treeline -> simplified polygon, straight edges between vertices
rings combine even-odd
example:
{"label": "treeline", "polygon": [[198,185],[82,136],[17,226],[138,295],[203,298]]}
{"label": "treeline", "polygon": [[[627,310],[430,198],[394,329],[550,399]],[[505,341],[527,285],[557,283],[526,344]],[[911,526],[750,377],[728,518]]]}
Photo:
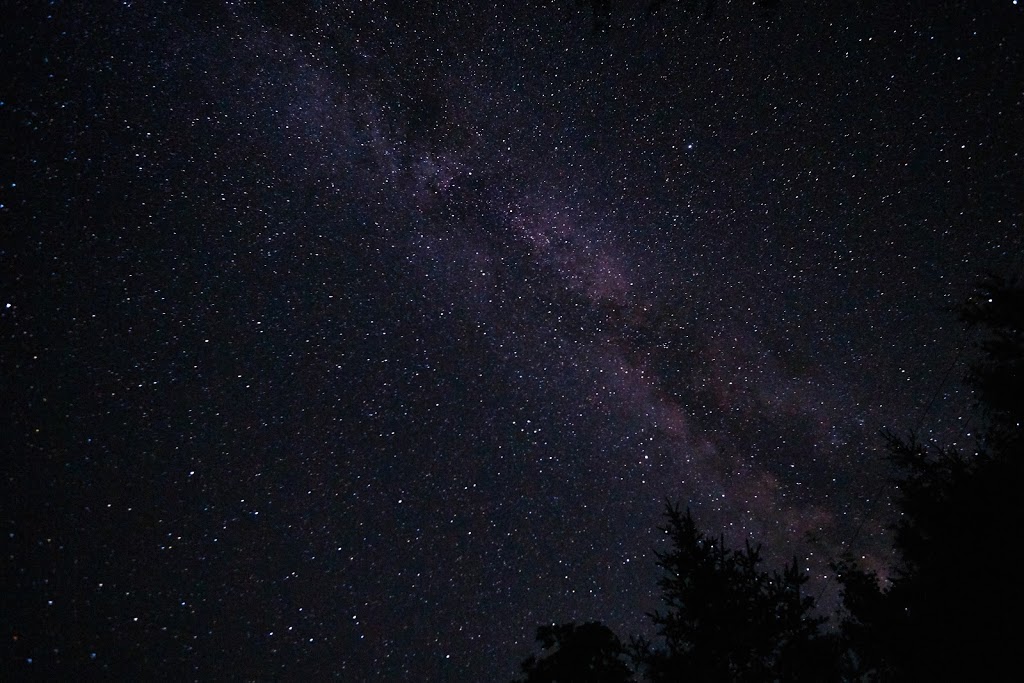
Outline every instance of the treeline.
{"label": "treeline", "polygon": [[1024,436],[1024,286],[992,277],[960,311],[964,322],[974,328],[977,354],[965,380],[974,392],[976,443],[969,451],[885,433],[886,454],[892,465],[898,515],[892,524],[895,555],[898,559],[885,583],[847,556],[831,563],[842,590],[842,608],[831,626],[803,590],[807,577],[794,562],[779,571],[762,570],[758,547],[731,549],[701,531],[687,510],[668,504],[663,527],[671,548],[655,554],[661,575],[662,608],[651,615],[656,634],[654,641],[633,637],[624,641],[600,622],[543,626],[536,632],[542,651],[521,663],[524,683],[613,683],[629,681],[891,681],[1004,679],[1017,669],[1014,647],[1022,613],[1022,584],[1017,542],[1022,520],[1021,489]]}

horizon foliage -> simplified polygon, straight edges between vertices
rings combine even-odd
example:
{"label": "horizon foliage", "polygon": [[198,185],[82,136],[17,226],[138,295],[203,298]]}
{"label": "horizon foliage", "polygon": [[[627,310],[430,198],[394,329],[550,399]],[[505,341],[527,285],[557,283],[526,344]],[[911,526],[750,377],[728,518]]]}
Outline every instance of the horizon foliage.
{"label": "horizon foliage", "polygon": [[840,681],[991,680],[1014,668],[1016,623],[1024,607],[1019,568],[1006,546],[1024,519],[1017,501],[1024,462],[1024,288],[1019,283],[991,278],[961,310],[961,318],[977,330],[976,357],[965,379],[976,398],[977,446],[969,451],[883,432],[887,458],[893,467],[898,517],[891,525],[898,562],[886,583],[848,557],[832,562],[842,589],[843,608],[836,633],[826,633],[813,598],[801,592],[807,578],[794,560],[780,571],[762,571],[760,549],[747,543],[740,551],[699,530],[688,510],[667,503],[665,531],[671,548],[656,553],[663,607],[649,615],[657,629],[654,643],[634,637],[626,647],[610,629],[599,623],[545,627],[537,631],[546,655],[523,662],[524,683],[587,681]]}

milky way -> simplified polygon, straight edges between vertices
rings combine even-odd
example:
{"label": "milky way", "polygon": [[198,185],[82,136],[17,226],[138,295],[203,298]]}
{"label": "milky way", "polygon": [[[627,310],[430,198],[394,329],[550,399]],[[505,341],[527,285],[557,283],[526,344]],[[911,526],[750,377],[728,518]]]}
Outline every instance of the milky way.
{"label": "milky way", "polygon": [[653,558],[663,500],[680,500],[708,532],[763,543],[769,564],[797,555],[828,606],[834,598],[826,562],[848,550],[878,569],[889,564],[885,528],[892,517],[879,429],[970,441],[970,429],[955,419],[971,401],[959,385],[967,343],[953,310],[983,273],[1022,267],[1022,8],[1008,1],[867,10],[858,3],[620,2],[607,17],[574,2],[478,3],[208,3],[22,7],[23,24],[3,28],[4,62],[16,66],[0,103],[9,148],[0,196],[5,229],[2,322],[8,472],[4,497],[7,653],[21,676],[97,670],[116,676],[466,680],[512,677],[539,623],[601,619],[623,634],[641,633],[658,596]]}

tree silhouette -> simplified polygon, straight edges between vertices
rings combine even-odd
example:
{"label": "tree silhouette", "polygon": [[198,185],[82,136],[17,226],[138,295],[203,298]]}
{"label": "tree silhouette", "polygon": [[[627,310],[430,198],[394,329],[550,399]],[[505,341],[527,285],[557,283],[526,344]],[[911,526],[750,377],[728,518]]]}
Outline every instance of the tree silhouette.
{"label": "tree silhouette", "polygon": [[889,459],[894,466],[899,516],[892,526],[899,564],[890,570],[887,583],[849,558],[833,564],[842,589],[844,613],[838,634],[822,633],[823,618],[814,616],[814,600],[801,592],[807,578],[794,561],[780,572],[762,572],[759,548],[746,544],[743,550],[733,550],[699,530],[690,513],[668,504],[665,513],[669,550],[656,553],[664,608],[650,615],[658,633],[655,642],[634,638],[628,648],[606,627],[598,623],[543,627],[537,632],[546,654],[522,663],[528,681],[626,681],[636,677],[652,681],[995,680],[1016,668],[1016,624],[1024,613],[1024,590],[1012,544],[1024,521],[1024,507],[1017,503],[1024,465],[1024,286],[991,278],[961,312],[977,333],[976,355],[966,379],[976,398],[977,445],[969,449],[921,442],[915,435],[883,434]]}
{"label": "tree silhouette", "polygon": [[990,276],[973,300],[963,307],[962,316],[965,321],[980,328],[981,338],[977,344],[982,356],[972,366],[967,379],[975,392],[978,410],[985,421],[985,448],[1007,458],[1019,455],[1024,443],[1024,431],[1021,424],[1024,413],[1024,314],[1024,285],[1009,282],[996,276]]}
{"label": "tree silhouette", "polygon": [[1005,548],[1024,518],[1015,498],[1021,483],[1021,433],[1024,420],[1021,367],[1024,362],[1024,290],[1005,282],[990,281],[964,310],[964,318],[979,327],[979,359],[972,364],[967,380],[975,391],[981,422],[978,448],[967,454],[956,448],[922,443],[912,433],[907,439],[885,434],[890,459],[896,468],[897,503],[901,514],[894,526],[894,547],[901,557],[888,586],[881,587],[876,576],[848,560],[836,564],[847,613],[841,629],[864,673],[880,680],[990,678],[1013,664],[1013,629],[1007,625],[1019,619],[1023,605],[1018,566]]}
{"label": "tree silhouette", "polygon": [[823,618],[813,616],[814,599],[801,593],[807,578],[795,561],[780,573],[760,570],[760,550],[747,543],[742,551],[728,549],[721,538],[711,539],[698,529],[688,509],[684,515],[677,505],[666,504],[664,531],[672,544],[669,550],[656,553],[657,563],[664,573],[660,581],[665,609],[650,615],[658,631],[657,643],[635,638],[627,649],[609,628],[599,623],[540,627],[537,636],[545,651],[541,658],[531,657],[522,663],[526,683],[580,681],[632,681],[631,659],[636,673],[651,681],[695,680],[700,681],[825,681],[837,679],[837,650],[833,639],[819,633]]}
{"label": "tree silhouette", "polygon": [[632,671],[629,665],[626,651],[619,639],[608,627],[598,622],[592,622],[577,626],[573,623],[539,627],[536,636],[546,653],[539,659],[531,656],[523,662],[522,668],[527,677],[521,683],[616,683],[632,681]]}
{"label": "tree silhouette", "polygon": [[781,573],[760,571],[760,550],[747,543],[742,551],[727,549],[722,538],[711,539],[698,529],[688,510],[684,515],[677,506],[667,504],[665,532],[671,539],[671,550],[657,553],[657,563],[665,573],[660,581],[665,609],[651,615],[664,645],[649,647],[643,657],[647,676],[653,681],[699,680],[706,681],[825,680],[836,677],[832,642],[819,634],[819,626],[826,620],[812,616],[814,600],[801,592],[807,576],[799,570],[795,559]]}

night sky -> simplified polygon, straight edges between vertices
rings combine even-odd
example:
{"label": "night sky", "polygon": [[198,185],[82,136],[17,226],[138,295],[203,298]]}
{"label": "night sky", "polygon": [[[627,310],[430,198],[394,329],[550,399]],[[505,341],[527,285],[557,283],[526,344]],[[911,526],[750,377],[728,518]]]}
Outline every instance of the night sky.
{"label": "night sky", "polygon": [[879,570],[891,563],[884,526],[893,518],[879,429],[967,441],[964,333],[954,310],[986,271],[1017,272],[1024,246],[1024,5],[1011,0],[894,3],[696,0],[615,2],[609,12],[576,2],[28,2],[8,3],[0,36],[3,167],[0,178],[0,365],[5,678],[67,675],[175,679],[507,680],[542,623],[602,619],[623,636],[649,629],[644,613],[659,604],[653,554],[665,498],[681,501],[709,533],[764,543],[769,566],[797,555],[827,607],[835,602],[826,562],[848,549]]}

